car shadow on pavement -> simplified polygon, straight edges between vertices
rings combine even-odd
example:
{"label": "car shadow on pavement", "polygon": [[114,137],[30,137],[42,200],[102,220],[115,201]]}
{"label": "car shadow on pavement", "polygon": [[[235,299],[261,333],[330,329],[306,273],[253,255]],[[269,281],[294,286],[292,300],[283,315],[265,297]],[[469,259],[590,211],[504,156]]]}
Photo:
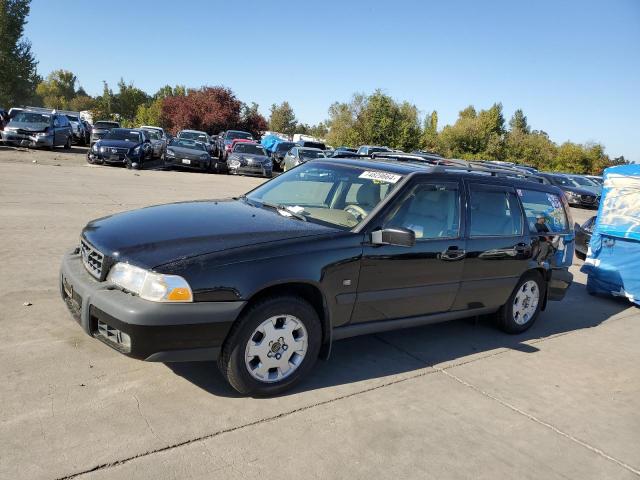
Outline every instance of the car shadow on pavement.
{"label": "car shadow on pavement", "polygon": [[[532,328],[520,335],[509,335],[497,329],[492,316],[472,318],[353,338],[335,342],[329,360],[318,362],[308,378],[283,395],[293,395],[302,392],[404,374],[427,367],[436,365],[442,368],[499,353],[504,349],[534,354],[540,350],[534,345],[539,341],[553,336],[595,327],[611,317],[632,306],[626,300],[609,297],[594,297],[586,293],[584,284],[574,282],[567,297],[563,302],[551,302]],[[214,362],[191,362],[166,364],[173,372],[206,391],[217,396],[232,397],[240,396],[224,380]]]}

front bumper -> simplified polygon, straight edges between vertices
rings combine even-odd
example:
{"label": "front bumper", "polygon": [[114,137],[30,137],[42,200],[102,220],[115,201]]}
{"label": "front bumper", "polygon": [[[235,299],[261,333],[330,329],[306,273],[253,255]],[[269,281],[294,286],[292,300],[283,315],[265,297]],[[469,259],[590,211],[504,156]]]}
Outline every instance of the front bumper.
{"label": "front bumper", "polygon": [[54,141],[53,135],[41,137],[38,137],[34,135],[27,135],[9,131],[2,131],[2,140],[6,143],[20,146],[36,148],[41,147],[43,148],[48,147],[53,147]]}
{"label": "front bumper", "polygon": [[272,177],[273,173],[273,169],[272,165],[255,164],[249,165],[234,165],[228,164],[228,170],[230,174],[252,175],[263,176],[268,178]]}
{"label": "front bumper", "polygon": [[[170,362],[183,361],[215,360],[232,325],[246,303],[242,301],[224,302],[203,302],[172,304],[150,302],[115,288],[110,283],[97,281],[87,272],[77,250],[64,255],[60,275],[60,292],[72,315],[87,334],[100,340],[112,348],[130,357],[148,361]],[[121,339],[127,337],[131,340],[125,343]],[[112,333],[106,335],[106,330]]]}
{"label": "front bumper", "polygon": [[[191,159],[187,159],[176,156],[171,157],[167,156],[165,158],[165,166],[171,166],[204,171],[209,170],[211,166],[218,165],[213,160]],[[185,163],[186,159],[189,163]]]}

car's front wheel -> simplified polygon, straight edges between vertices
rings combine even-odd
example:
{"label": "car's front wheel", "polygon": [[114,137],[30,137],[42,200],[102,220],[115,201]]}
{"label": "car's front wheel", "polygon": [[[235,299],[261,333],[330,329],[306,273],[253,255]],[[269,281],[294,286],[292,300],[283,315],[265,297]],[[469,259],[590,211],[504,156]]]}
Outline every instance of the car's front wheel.
{"label": "car's front wheel", "polygon": [[498,313],[499,326],[507,333],[519,333],[523,332],[532,326],[539,314],[544,297],[544,281],[539,273],[535,272],[529,272],[522,277],[506,303]]}
{"label": "car's front wheel", "polygon": [[319,318],[314,308],[302,298],[290,296],[270,297],[255,304],[246,311],[233,327],[223,347],[218,363],[221,372],[234,389],[243,394],[261,396],[278,394],[290,388],[312,368],[317,359],[321,343],[321,330]]}

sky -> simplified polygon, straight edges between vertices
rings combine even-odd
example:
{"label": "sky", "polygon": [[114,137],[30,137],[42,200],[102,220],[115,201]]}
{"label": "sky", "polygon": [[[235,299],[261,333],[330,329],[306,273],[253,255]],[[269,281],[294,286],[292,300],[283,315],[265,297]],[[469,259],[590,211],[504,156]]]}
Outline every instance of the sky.
{"label": "sky", "polygon": [[266,117],[271,104],[289,101],[299,121],[312,124],[325,120],[329,106],[336,101],[348,101],[355,92],[370,93],[379,88],[399,101],[409,100],[424,114],[437,109],[441,126],[455,122],[459,111],[472,104],[478,109],[502,102],[507,120],[517,108],[523,109],[532,128],[546,131],[555,142],[601,142],[612,157],[621,155],[640,163],[640,0],[492,1],[454,0],[450,1],[360,0],[219,2],[211,0],[113,0],[103,3],[80,0],[33,0],[25,33],[38,60],[41,76],[60,68],[73,71],[88,94],[101,94],[103,80],[114,88],[121,77],[151,94],[165,84],[193,87],[223,85],[231,88],[242,102],[257,102]]}

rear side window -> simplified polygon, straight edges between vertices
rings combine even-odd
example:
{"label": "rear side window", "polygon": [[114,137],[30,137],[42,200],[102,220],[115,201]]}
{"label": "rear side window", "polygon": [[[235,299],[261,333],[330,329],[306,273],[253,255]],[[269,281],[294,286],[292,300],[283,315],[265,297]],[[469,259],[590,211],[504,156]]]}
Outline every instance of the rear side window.
{"label": "rear side window", "polygon": [[568,221],[560,198],[556,194],[533,190],[519,189],[517,190],[522,202],[529,227],[531,232],[537,232],[536,223],[542,223],[542,219],[550,232],[560,232],[568,230]]}
{"label": "rear side window", "polygon": [[522,215],[515,192],[510,189],[505,188],[471,184],[470,189],[470,235],[475,237],[484,236],[518,236],[522,234]]}

